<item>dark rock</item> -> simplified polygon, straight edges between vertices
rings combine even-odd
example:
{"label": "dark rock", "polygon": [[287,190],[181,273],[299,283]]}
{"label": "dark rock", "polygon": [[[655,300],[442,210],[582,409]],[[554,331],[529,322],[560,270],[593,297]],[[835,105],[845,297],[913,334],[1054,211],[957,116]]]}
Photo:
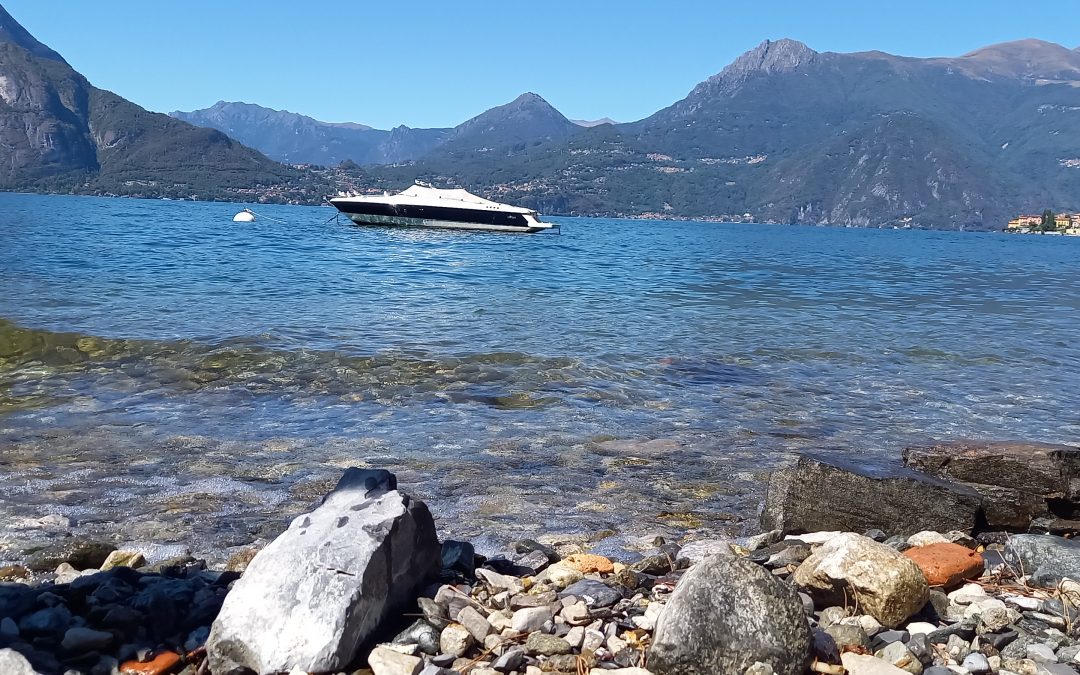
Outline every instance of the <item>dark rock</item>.
{"label": "dark rock", "polygon": [[549,565],[549,561],[548,556],[541,551],[532,551],[527,553],[515,555],[511,560],[517,566],[533,570],[533,574],[540,572]]}
{"label": "dark rock", "polygon": [[83,627],[74,627],[66,630],[60,647],[67,652],[74,654],[81,654],[89,651],[101,649],[111,644],[113,640],[113,634],[109,632],[99,631]]}
{"label": "dark rock", "polygon": [[442,543],[441,554],[442,569],[460,573],[468,578],[473,578],[475,571],[475,564],[476,554],[473,545],[468,542],[447,540]]}
{"label": "dark rock", "polygon": [[569,586],[563,591],[558,594],[560,598],[571,596],[582,598],[589,607],[610,607],[623,598],[620,592],[598,581],[590,579],[583,579]]}
{"label": "dark rock", "polygon": [[1007,645],[1016,640],[1019,634],[1016,630],[1007,629],[1003,631],[995,633],[985,633],[980,636],[981,640],[992,647],[999,652],[1003,650]]}
{"label": "dark rock", "polygon": [[440,631],[424,620],[417,620],[410,626],[396,635],[392,640],[392,644],[417,644],[422,652],[433,656],[439,653]]}
{"label": "dark rock", "polygon": [[879,542],[885,542],[888,536],[885,532],[879,529],[871,529],[863,533],[862,535]]}
{"label": "dark rock", "polygon": [[910,534],[924,530],[969,532],[974,528],[982,499],[973,489],[903,468],[875,469],[860,464],[803,454],[795,466],[774,472],[770,478],[765,505],[761,518],[763,529],[779,529],[786,533],[825,531],[861,531],[877,529],[894,534]]}
{"label": "dark rock", "polygon": [[876,634],[872,643],[872,649],[877,650],[887,644],[895,642],[902,642],[906,643],[910,639],[910,635],[907,631],[901,630],[885,630]]}
{"label": "dark rock", "polygon": [[484,561],[483,566],[484,567],[500,574],[516,577],[531,576],[536,574],[536,570],[532,568],[524,566],[500,556],[495,556]]}
{"label": "dark rock", "polygon": [[931,589],[928,603],[920,612],[923,618],[933,623],[937,623],[946,618],[948,609],[950,602],[946,593],[938,589]]}
{"label": "dark rock", "polygon": [[58,636],[66,630],[72,619],[72,613],[63,605],[54,607],[49,607],[39,610],[21,618],[18,622],[20,634],[30,636]]}
{"label": "dark rock", "polygon": [[976,633],[976,627],[974,624],[961,622],[953,625],[944,627],[927,634],[927,639],[934,644],[946,644],[950,636],[955,635],[967,641],[972,640]]}
{"label": "dark rock", "polygon": [[336,487],[313,512],[295,518],[287,530],[254,557],[242,578],[233,585],[215,622],[207,646],[211,672],[227,673],[244,667],[260,672],[286,672],[294,668],[318,672],[342,670],[355,659],[357,650],[391,612],[400,610],[415,599],[418,589],[439,572],[440,550],[432,517],[425,505],[396,490],[395,475],[383,470],[347,469]]}
{"label": "dark rock", "polygon": [[186,572],[189,567],[198,565],[198,561],[190,555],[179,555],[163,560],[158,563],[141,568],[140,571],[151,573],[155,573],[175,577],[186,576]]}
{"label": "dark rock", "polygon": [[901,552],[908,550],[913,547],[908,542],[906,536],[899,535],[886,538],[883,543]]}
{"label": "dark rock", "polygon": [[812,643],[813,657],[819,661],[832,664],[840,664],[840,654],[838,646],[833,637],[825,631],[820,629],[814,629],[812,632]]}
{"label": "dark rock", "polygon": [[426,621],[435,627],[439,631],[443,630],[450,622],[449,616],[446,609],[429,598],[421,597],[416,600],[418,605],[424,615]]}
{"label": "dark rock", "polygon": [[650,555],[628,566],[632,571],[653,576],[662,576],[670,573],[673,569],[674,560],[664,555]]}
{"label": "dark rock", "polygon": [[0,584],[0,617],[19,617],[25,614],[35,606],[36,598],[35,590],[21,584]]}
{"label": "dark rock", "polygon": [[985,518],[988,527],[1025,532],[1033,519],[1057,515],[1069,515],[1076,506],[1080,491],[1080,448],[1064,445],[1012,442],[957,442],[905,449],[903,455],[905,465],[938,477],[971,485],[984,496]]}
{"label": "dark rock", "polygon": [[920,633],[910,637],[906,644],[909,650],[915,658],[919,660],[922,665],[926,666],[932,663],[934,655],[934,651],[929,640],[926,635]]}
{"label": "dark rock", "polygon": [[1029,582],[1036,586],[1055,587],[1064,577],[1080,582],[1080,542],[1051,535],[1015,535],[1009,539],[1005,549],[1006,560],[1018,574],[1031,576]]}
{"label": "dark rock", "polygon": [[42,572],[51,572],[62,563],[67,563],[78,570],[82,570],[100,568],[110,553],[117,549],[110,544],[79,538],[74,538],[52,544],[33,553],[26,559],[25,566],[32,570]]}
{"label": "dark rock", "polygon": [[509,649],[496,659],[492,664],[493,669],[500,672],[511,672],[519,670],[523,670],[522,666],[525,660],[525,651],[519,648],[514,649]]}
{"label": "dark rock", "polygon": [[809,662],[811,651],[811,634],[802,605],[795,590],[777,579],[759,565],[738,557],[714,556],[691,568],[684,576],[669,599],[658,620],[649,657],[649,670],[657,675],[701,675],[732,672],[741,673],[758,661],[769,665],[777,675],[801,675]]}
{"label": "dark rock", "polygon": [[557,552],[552,548],[531,539],[524,539],[516,542],[511,546],[516,554],[526,554],[534,551],[538,551],[544,554],[550,563],[558,562],[561,558]]}

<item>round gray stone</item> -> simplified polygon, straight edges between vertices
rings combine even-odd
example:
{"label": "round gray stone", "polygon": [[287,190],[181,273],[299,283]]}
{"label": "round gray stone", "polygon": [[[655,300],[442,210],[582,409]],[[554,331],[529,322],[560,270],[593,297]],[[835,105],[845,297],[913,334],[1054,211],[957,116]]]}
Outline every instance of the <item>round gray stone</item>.
{"label": "round gray stone", "polygon": [[650,671],[656,675],[713,675],[717,673],[741,673],[758,662],[770,666],[777,675],[801,675],[810,661],[811,635],[802,604],[795,590],[777,579],[760,565],[732,556],[714,556],[698,564],[685,574],[659,617],[648,662]]}

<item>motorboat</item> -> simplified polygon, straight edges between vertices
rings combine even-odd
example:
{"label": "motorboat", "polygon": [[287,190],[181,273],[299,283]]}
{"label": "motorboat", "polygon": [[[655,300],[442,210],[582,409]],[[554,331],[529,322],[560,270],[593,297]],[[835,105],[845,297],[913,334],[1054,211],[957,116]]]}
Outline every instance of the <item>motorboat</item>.
{"label": "motorboat", "polygon": [[397,194],[384,193],[380,196],[341,196],[330,199],[330,203],[354,222],[361,225],[421,227],[492,231],[533,233],[554,228],[554,224],[541,222],[538,213],[534,210],[491,201],[474,195],[463,189],[444,189],[418,183]]}

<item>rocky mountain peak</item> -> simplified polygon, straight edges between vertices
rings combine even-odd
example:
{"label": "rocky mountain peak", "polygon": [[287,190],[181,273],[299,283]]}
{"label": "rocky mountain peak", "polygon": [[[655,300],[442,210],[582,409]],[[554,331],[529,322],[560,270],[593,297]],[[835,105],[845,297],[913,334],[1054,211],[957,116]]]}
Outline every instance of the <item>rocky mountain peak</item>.
{"label": "rocky mountain peak", "polygon": [[799,41],[791,39],[781,39],[775,41],[765,40],[756,47],[740,56],[720,73],[720,78],[731,79],[742,79],[755,72],[773,73],[793,70],[814,60],[818,53]]}
{"label": "rocky mountain peak", "polygon": [[11,43],[23,48],[38,57],[66,63],[62,56],[36,39],[0,5],[0,43]]}
{"label": "rocky mountain peak", "polygon": [[774,74],[792,71],[813,62],[819,54],[800,41],[787,38],[774,41],[766,40],[754,48],[742,54],[720,72],[697,86],[691,94],[689,98],[729,93],[756,74]]}

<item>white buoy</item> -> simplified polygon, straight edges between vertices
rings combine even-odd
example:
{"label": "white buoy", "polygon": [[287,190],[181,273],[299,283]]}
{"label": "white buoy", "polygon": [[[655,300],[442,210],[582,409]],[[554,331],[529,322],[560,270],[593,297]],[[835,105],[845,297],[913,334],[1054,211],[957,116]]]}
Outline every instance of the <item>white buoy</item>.
{"label": "white buoy", "polygon": [[233,219],[234,222],[254,222],[256,219],[255,214],[249,209],[244,209],[244,210],[236,214]]}

